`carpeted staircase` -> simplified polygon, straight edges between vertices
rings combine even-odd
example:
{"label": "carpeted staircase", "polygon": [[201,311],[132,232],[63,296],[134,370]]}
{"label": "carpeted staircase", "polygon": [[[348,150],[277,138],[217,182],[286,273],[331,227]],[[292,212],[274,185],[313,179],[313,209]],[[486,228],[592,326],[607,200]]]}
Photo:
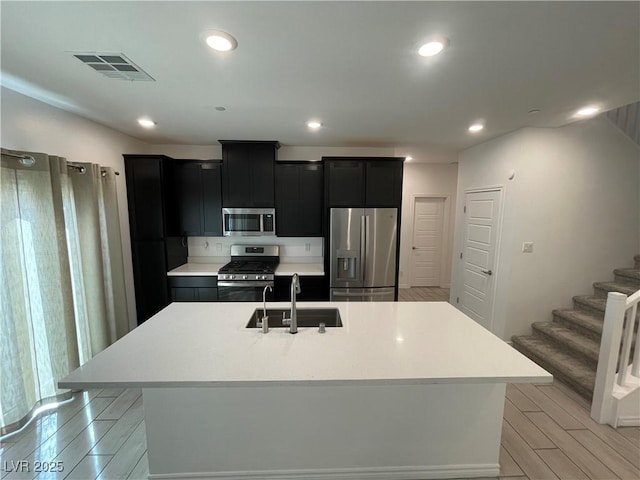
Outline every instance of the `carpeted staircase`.
{"label": "carpeted staircase", "polygon": [[574,309],[558,309],[553,311],[553,322],[539,322],[532,324],[533,335],[529,336],[512,336],[512,343],[515,348],[547,370],[560,380],[572,387],[584,397],[591,399],[594,387],[607,295],[611,291],[620,292],[629,295],[640,289],[640,255],[636,255],[634,269],[614,269],[615,280],[611,282],[594,282],[594,295],[573,296]]}

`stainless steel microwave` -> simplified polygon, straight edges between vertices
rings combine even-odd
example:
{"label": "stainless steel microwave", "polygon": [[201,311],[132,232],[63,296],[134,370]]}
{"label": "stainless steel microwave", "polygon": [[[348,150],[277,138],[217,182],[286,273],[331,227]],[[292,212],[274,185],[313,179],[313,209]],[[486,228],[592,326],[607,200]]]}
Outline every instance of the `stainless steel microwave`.
{"label": "stainless steel microwave", "polygon": [[246,208],[222,208],[223,224],[223,236],[275,236],[275,208],[266,209]]}

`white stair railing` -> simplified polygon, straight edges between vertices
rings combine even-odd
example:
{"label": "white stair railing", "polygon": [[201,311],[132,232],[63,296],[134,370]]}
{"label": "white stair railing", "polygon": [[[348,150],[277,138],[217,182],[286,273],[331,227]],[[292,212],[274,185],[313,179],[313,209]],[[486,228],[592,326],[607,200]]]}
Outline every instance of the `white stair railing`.
{"label": "white stair railing", "polygon": [[634,327],[640,299],[640,289],[630,296],[615,292],[608,294],[595,383],[591,412],[591,417],[599,423],[607,423],[615,427],[622,425],[640,425],[640,328],[635,335],[635,351],[632,360],[630,356],[634,337]]}

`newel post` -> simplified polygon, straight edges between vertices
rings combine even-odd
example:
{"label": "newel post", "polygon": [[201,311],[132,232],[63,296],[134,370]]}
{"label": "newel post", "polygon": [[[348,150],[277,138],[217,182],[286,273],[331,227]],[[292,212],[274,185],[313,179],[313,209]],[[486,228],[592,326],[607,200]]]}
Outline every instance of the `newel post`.
{"label": "newel post", "polygon": [[613,422],[612,413],[612,394],[618,360],[619,349],[625,315],[627,295],[616,292],[608,292],[603,329],[600,346],[596,377],[591,410],[591,417],[600,424]]}

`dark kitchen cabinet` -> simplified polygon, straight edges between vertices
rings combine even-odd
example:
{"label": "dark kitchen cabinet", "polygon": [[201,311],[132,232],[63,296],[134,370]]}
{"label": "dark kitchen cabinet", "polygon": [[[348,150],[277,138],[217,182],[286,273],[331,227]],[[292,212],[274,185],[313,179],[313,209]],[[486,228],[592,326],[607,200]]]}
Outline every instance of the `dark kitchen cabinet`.
{"label": "dark kitchen cabinet", "polygon": [[[296,301],[329,301],[329,290],[326,276],[299,276],[300,287],[301,291],[296,297]],[[274,301],[279,301],[290,302],[291,298],[291,286],[292,276],[276,276],[274,279]]]}
{"label": "dark kitchen cabinet", "polygon": [[347,158],[325,157],[325,195],[327,207],[400,207],[402,199],[402,186],[403,158]]}
{"label": "dark kitchen cabinet", "polygon": [[278,142],[244,141],[235,141],[221,140],[223,159],[222,175],[223,207],[228,208],[274,208],[274,171]]}
{"label": "dark kitchen cabinet", "polygon": [[180,234],[175,184],[175,160],[161,155],[124,155],[129,213],[130,218],[131,236],[137,240],[150,239],[157,239]]}
{"label": "dark kitchen cabinet", "polygon": [[158,312],[168,304],[168,295],[166,283],[167,264],[165,258],[165,242],[161,240],[152,240],[138,241],[132,240],[132,253],[137,316],[139,324]]}
{"label": "dark kitchen cabinet", "polygon": [[291,237],[301,236],[306,237],[318,237],[322,235],[323,196],[324,172],[322,162],[277,162],[275,168],[275,196],[276,218],[276,232],[278,236]]}
{"label": "dark kitchen cabinet", "polygon": [[217,287],[217,276],[173,276],[169,277],[170,297],[171,302],[214,302],[218,300]]}
{"label": "dark kitchen cabinet", "polygon": [[161,155],[124,155],[133,267],[137,317],[137,323],[140,324],[169,304],[169,294],[166,275],[167,271],[185,263],[187,259],[186,241],[180,235],[180,230],[175,179],[175,160]]}
{"label": "dark kitchen cabinet", "polygon": [[327,198],[329,207],[349,207],[362,206],[364,199],[364,179],[365,165],[363,161],[334,160],[325,162],[327,173]]}
{"label": "dark kitchen cabinet", "polygon": [[366,161],[365,166],[365,207],[400,207],[402,200],[402,184],[403,164],[402,160],[377,160],[373,161]]}
{"label": "dark kitchen cabinet", "polygon": [[222,236],[222,192],[221,185],[222,179],[221,162],[211,161],[179,161],[176,168],[177,174],[178,208],[179,213],[181,234],[185,236]]}

